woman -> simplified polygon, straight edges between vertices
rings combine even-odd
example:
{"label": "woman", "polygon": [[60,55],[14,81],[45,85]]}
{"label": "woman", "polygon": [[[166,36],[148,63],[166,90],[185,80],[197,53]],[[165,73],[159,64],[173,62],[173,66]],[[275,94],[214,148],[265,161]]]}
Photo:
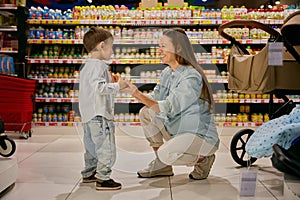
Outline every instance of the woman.
{"label": "woman", "polygon": [[137,172],[139,177],[146,178],[161,176],[169,176],[173,175],[172,165],[181,165],[194,166],[194,170],[189,174],[189,178],[198,180],[207,178],[215,158],[214,154],[218,148],[219,144],[219,139],[212,115],[213,105],[212,92],[207,80],[201,68],[198,64],[194,54],[193,48],[184,30],[179,28],[165,30],[159,44],[159,53],[162,59],[162,63],[168,65],[163,71],[159,82],[154,89],[153,93],[146,95],[139,91],[136,86],[128,82],[128,87],[125,89],[146,106],[140,110],[140,118],[144,133],[155,153],[156,159],[149,164],[148,168]]}

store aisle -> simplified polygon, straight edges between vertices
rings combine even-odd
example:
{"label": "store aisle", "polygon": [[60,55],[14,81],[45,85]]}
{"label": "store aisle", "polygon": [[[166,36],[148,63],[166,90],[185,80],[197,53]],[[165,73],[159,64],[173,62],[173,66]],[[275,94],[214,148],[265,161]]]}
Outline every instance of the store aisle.
{"label": "store aisle", "polygon": [[[232,128],[225,128],[220,135],[221,141],[220,148],[216,155],[216,161],[213,166],[210,176],[206,180],[198,181],[193,181],[188,178],[188,174],[193,168],[184,166],[174,167],[175,176],[171,177],[144,179],[137,178],[136,171],[147,166],[153,157],[150,147],[141,134],[140,128],[117,128],[116,139],[118,150],[117,159],[112,176],[117,181],[121,181],[123,189],[116,191],[96,191],[93,184],[82,184],[81,181],[80,171],[83,166],[83,156],[82,133],[81,128],[74,128],[53,127],[49,128],[35,128],[32,137],[27,140],[20,139],[14,134],[9,136],[15,139],[17,146],[17,151],[14,156],[18,159],[19,171],[17,181],[14,188],[1,199],[6,200],[16,200],[20,199],[29,200],[87,200],[99,199],[104,200],[108,199],[121,200],[141,199],[146,200],[165,200],[172,199],[176,200],[189,199],[220,199],[224,200],[229,199],[246,199],[239,196],[240,172],[246,168],[241,168],[232,160],[229,150],[229,145],[233,134],[237,131]],[[271,167],[271,162],[269,158],[264,159],[259,159],[253,169],[258,171],[258,178],[255,197],[245,198],[248,199],[261,199],[265,200],[278,199],[283,199],[283,174]]]}

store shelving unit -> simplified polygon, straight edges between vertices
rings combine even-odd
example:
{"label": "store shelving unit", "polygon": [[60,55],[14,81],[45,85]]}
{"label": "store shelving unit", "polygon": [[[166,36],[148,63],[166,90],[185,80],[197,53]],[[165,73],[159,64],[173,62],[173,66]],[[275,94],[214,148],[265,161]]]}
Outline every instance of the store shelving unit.
{"label": "store shelving unit", "polygon": [[[26,23],[25,23],[27,18],[26,13],[26,8],[22,7],[12,4],[0,4],[0,13],[2,20],[2,24],[0,24],[0,32],[4,40],[1,43],[0,49],[0,53],[6,57],[12,57],[13,62],[9,62],[8,66],[14,64],[15,69],[6,69],[2,70],[2,73],[21,77],[25,77],[25,62],[24,62],[26,47],[27,39],[25,35]],[[4,39],[8,38],[8,40]]]}
{"label": "store shelving unit", "polygon": [[[28,25],[36,27],[41,26],[50,27],[54,26],[62,28],[74,28],[79,25],[114,26],[127,27],[129,26],[141,28],[149,26],[154,27],[167,27],[178,26],[191,28],[194,27],[215,27],[229,20],[215,19],[187,19],[143,20],[129,20],[125,19],[109,20],[57,20],[35,19],[30,19],[26,21]],[[39,57],[29,54],[27,58],[27,62],[29,66],[42,65],[52,65],[57,68],[63,65],[74,67],[75,71],[86,60],[83,56],[85,50],[81,50],[82,57],[70,58],[51,58]],[[160,58],[125,58],[119,59],[113,58],[110,62],[113,71],[124,70],[124,66],[147,65],[155,65],[160,64]],[[44,39],[28,39],[27,42],[29,46],[57,45],[63,47],[72,45],[82,49],[83,44],[82,39]],[[114,40],[114,46],[133,46],[138,47],[139,45],[149,47],[158,45],[158,39],[138,39],[118,38]],[[269,100],[264,98],[252,99],[241,99],[221,98],[215,97],[215,103],[218,104],[234,105],[243,104],[268,104]],[[37,75],[32,78],[37,79],[40,84],[78,84],[78,79],[73,77],[63,78],[49,78],[42,75]],[[76,96],[71,98],[67,97],[61,98],[50,97],[41,95],[36,98],[36,103],[41,105],[49,103],[66,103],[75,104],[79,102]],[[228,45],[231,43],[224,39],[191,39],[191,44],[211,45]],[[199,64],[206,65],[219,65],[224,66],[227,62],[226,58],[198,58]],[[259,126],[262,122],[215,122],[219,126]],[[35,126],[73,126],[79,124],[74,122],[36,122]],[[152,85],[152,88],[157,83],[158,79],[139,78],[130,80],[135,84]],[[240,39],[240,43],[247,45],[266,45],[267,39]],[[116,97],[116,104],[124,104],[138,105],[138,101],[129,97]],[[227,85],[227,77],[209,77],[209,82],[213,84]],[[257,21],[267,24],[282,24],[284,20],[268,19]],[[116,121],[117,125],[129,125],[133,126],[140,125],[140,122],[126,121]],[[282,100],[274,99],[274,103],[282,103]],[[131,108],[128,110],[135,110]]]}

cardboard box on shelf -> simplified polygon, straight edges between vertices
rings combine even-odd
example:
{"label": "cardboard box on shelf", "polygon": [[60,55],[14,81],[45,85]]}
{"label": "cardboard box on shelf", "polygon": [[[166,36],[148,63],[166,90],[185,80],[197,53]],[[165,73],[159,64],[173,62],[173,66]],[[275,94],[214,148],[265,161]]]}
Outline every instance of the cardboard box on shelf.
{"label": "cardboard box on shelf", "polygon": [[168,0],[168,6],[184,6],[185,4],[184,5],[184,0]]}
{"label": "cardboard box on shelf", "polygon": [[158,0],[141,0],[141,6],[142,8],[146,8],[157,7],[158,4]]}

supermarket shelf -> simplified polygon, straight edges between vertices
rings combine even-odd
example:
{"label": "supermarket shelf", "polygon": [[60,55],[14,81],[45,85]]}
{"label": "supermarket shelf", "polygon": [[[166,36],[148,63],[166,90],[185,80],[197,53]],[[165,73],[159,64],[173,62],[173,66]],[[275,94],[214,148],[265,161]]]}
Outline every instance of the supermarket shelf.
{"label": "supermarket shelf", "polygon": [[6,26],[0,25],[0,31],[4,32],[5,31],[10,32],[17,31],[17,26]]}
{"label": "supermarket shelf", "polygon": [[37,80],[38,80],[39,83],[79,83],[79,79],[73,78],[64,79],[62,78],[33,78]]}
{"label": "supermarket shelf", "polygon": [[[75,78],[32,78],[32,79],[38,80],[39,83],[79,83],[79,79]],[[158,83],[159,81],[159,79],[149,78],[130,78],[129,76],[129,78],[132,83],[141,84],[147,84]],[[228,83],[228,80],[224,78],[208,78],[208,81],[211,83]]]}
{"label": "supermarket shelf", "polygon": [[[84,63],[85,59],[80,59],[76,58],[72,59],[43,59],[27,58],[27,63],[46,64],[80,64]],[[114,59],[110,60],[110,64],[160,64],[161,62],[161,60],[157,58],[151,59],[135,59],[130,58],[126,59]],[[226,64],[226,60],[224,59],[198,59],[198,62],[201,64]]]}
{"label": "supermarket shelf", "polygon": [[255,127],[260,126],[264,123],[260,122],[216,122],[216,126],[225,127]]}
{"label": "supermarket shelf", "polygon": [[[61,20],[53,19],[55,20],[43,19],[28,19],[27,22],[29,24],[37,24],[41,25],[45,24],[49,25],[53,24],[54,25],[61,25],[65,24],[78,25],[86,25],[90,24],[107,25],[139,25],[137,26],[146,25],[144,26],[151,25],[164,25],[162,26],[171,25],[194,25],[198,24],[209,25],[217,25],[225,23],[231,20],[215,19],[163,19],[157,20],[153,19],[153,20],[138,19],[130,20],[126,19],[108,20]],[[265,19],[263,20],[255,20],[262,23],[267,24],[283,24],[283,20],[271,19]]]}
{"label": "supermarket shelf", "polygon": [[0,10],[17,10],[17,6],[13,4],[0,4]]}
{"label": "supermarket shelf", "polygon": [[81,64],[83,63],[85,59],[74,59],[76,58],[72,59],[39,59],[29,58],[28,60],[27,58],[27,63],[33,63],[50,64]]}
{"label": "supermarket shelf", "polygon": [[[269,103],[269,99],[222,99],[214,98],[215,103],[252,103],[250,104],[254,103],[258,103],[261,104],[265,103]],[[284,100],[280,99],[273,99],[273,103],[284,103]],[[294,103],[295,102],[300,102],[300,99],[292,99]]]}
{"label": "supermarket shelf", "polygon": [[32,126],[38,127],[41,126],[66,126],[72,127],[77,126],[82,126],[82,123],[80,122],[32,122]]}
{"label": "supermarket shelf", "polygon": [[[216,122],[216,126],[225,127],[257,127],[262,125],[262,123],[260,122]],[[78,126],[82,126],[82,123],[80,122],[32,122],[32,125],[37,127],[42,126],[67,126],[71,127]],[[115,125],[118,126],[141,126],[141,123],[139,122],[115,122]]]}
{"label": "supermarket shelf", "polygon": [[228,83],[228,79],[224,78],[208,78],[208,82],[211,83]]}
{"label": "supermarket shelf", "polygon": [[73,103],[78,102],[78,98],[50,98],[36,97],[35,100],[35,102],[41,103],[39,102],[54,103]]}
{"label": "supermarket shelf", "polygon": [[[269,103],[269,99],[221,99],[215,98],[215,103],[238,103],[238,104],[243,103],[247,103],[256,104],[254,103],[260,104]],[[62,102],[65,103],[75,103],[79,101],[78,98],[50,98],[40,97],[36,97],[35,100],[35,102],[58,103]],[[139,103],[139,101],[134,98],[130,97],[116,97],[115,99],[115,103]],[[285,102],[281,99],[273,99],[273,103],[283,103]],[[294,102],[300,102],[300,99],[293,99]]]}
{"label": "supermarket shelf", "polygon": [[[81,39],[28,39],[28,44],[83,44],[83,40]],[[156,39],[115,39],[113,44],[158,44],[158,40]],[[230,41],[223,39],[190,39],[191,43],[194,44],[230,44]],[[265,44],[267,43],[267,39],[237,39],[240,43],[245,44]]]}
{"label": "supermarket shelf", "polygon": [[12,54],[17,53],[19,52],[15,50],[1,50],[0,48],[0,53],[5,53],[3,54],[8,53],[14,53]]}

